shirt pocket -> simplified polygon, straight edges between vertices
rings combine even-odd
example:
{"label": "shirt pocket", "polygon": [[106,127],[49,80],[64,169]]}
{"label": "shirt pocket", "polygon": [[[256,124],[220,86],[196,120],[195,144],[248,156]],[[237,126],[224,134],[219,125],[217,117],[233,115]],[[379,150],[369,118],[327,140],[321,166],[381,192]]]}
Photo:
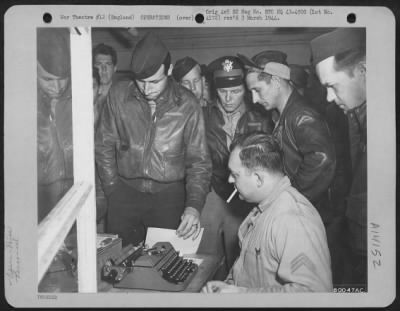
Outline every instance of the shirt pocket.
{"label": "shirt pocket", "polygon": [[244,253],[243,269],[244,269],[247,280],[245,281],[252,287],[262,287],[262,281],[263,277],[262,276],[263,272],[261,254],[261,247],[252,245],[248,247]]}

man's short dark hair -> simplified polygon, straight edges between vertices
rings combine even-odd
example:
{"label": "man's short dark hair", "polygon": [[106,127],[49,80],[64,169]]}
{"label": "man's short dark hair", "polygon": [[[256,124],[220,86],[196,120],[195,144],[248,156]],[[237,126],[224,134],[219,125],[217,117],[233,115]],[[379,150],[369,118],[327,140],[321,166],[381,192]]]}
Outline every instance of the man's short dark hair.
{"label": "man's short dark hair", "polygon": [[113,47],[100,43],[93,48],[92,52],[93,58],[93,63],[95,58],[95,57],[100,54],[105,55],[110,55],[112,59],[112,61],[115,67],[117,64],[117,54]]}
{"label": "man's short dark hair", "polygon": [[355,49],[349,50],[336,54],[334,57],[335,62],[334,63],[334,69],[337,71],[345,71],[351,76],[353,76],[353,71],[357,65],[361,62],[365,61],[365,55],[366,57],[365,49],[361,48],[359,49]]}
{"label": "man's short dark hair", "polygon": [[243,166],[250,170],[261,169],[276,173],[283,173],[283,168],[280,147],[279,145],[272,135],[271,135],[259,131],[241,135],[235,138],[230,147],[231,152],[236,148],[240,148],[239,157]]}

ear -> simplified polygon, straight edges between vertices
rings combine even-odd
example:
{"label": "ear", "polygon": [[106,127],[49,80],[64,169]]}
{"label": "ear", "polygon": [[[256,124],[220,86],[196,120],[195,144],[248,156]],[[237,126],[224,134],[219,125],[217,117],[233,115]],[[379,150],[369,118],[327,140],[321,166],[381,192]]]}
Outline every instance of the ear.
{"label": "ear", "polygon": [[117,70],[117,65],[114,65],[114,74]]}
{"label": "ear", "polygon": [[272,76],[271,78],[271,82],[275,87],[279,89],[280,87],[280,78],[276,76]]}
{"label": "ear", "polygon": [[358,65],[357,67],[360,73],[360,74],[365,75],[366,75],[366,63],[365,61],[361,61]]}
{"label": "ear", "polygon": [[167,75],[167,76],[171,76],[172,75],[173,65],[172,63],[171,63],[168,70]]}
{"label": "ear", "polygon": [[264,176],[257,171],[256,172],[255,170],[254,175],[256,179],[256,186],[259,188],[263,185],[264,181]]}

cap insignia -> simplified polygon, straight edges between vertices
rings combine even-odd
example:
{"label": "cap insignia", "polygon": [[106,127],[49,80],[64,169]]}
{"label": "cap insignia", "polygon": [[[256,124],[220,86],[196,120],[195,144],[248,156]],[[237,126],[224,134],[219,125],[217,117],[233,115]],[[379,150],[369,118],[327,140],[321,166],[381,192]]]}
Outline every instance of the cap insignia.
{"label": "cap insignia", "polygon": [[229,72],[233,70],[233,62],[228,60],[227,58],[222,64],[223,68],[224,71]]}

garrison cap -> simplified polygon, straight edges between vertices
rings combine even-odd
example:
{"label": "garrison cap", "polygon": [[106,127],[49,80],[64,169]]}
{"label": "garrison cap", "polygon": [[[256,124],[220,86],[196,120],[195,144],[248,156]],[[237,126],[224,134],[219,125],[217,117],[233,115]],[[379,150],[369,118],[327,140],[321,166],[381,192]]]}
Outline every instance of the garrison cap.
{"label": "garrison cap", "polygon": [[312,63],[316,65],[323,60],[330,57],[349,50],[358,49],[365,49],[366,43],[366,35],[365,28],[339,28],[331,32],[324,34],[313,39],[310,44],[311,45]]}
{"label": "garrison cap", "polygon": [[268,51],[263,51],[257,54],[250,59],[244,55],[240,54],[237,54],[240,59],[245,66],[246,67],[262,69],[264,69],[265,65],[270,62],[274,62],[279,63],[286,65],[287,65],[287,54],[283,52],[276,50],[266,50]]}
{"label": "garrison cap", "polygon": [[207,70],[207,65],[205,64],[200,64],[201,72],[201,73],[203,76],[207,75],[208,71]]}
{"label": "garrison cap", "polygon": [[166,47],[162,41],[153,33],[149,32],[137,43],[134,50],[132,54],[131,67],[135,79],[145,79],[155,74],[159,69],[163,63],[169,53],[168,49]]}
{"label": "garrison cap", "polygon": [[216,88],[225,88],[237,86],[244,84],[244,74],[243,65],[238,57],[230,56],[223,56],[213,61],[208,65],[207,70],[212,73],[212,75]]}
{"label": "garrison cap", "polygon": [[281,63],[287,65],[287,54],[281,51],[275,50],[267,50],[259,53],[252,57],[252,61],[258,65],[260,67],[264,67],[267,63],[272,61],[274,62]]}
{"label": "garrison cap", "polygon": [[177,61],[176,62],[173,69],[172,74],[175,80],[179,82],[185,75],[193,69],[196,65],[197,65],[201,66],[192,58],[187,56]]}
{"label": "garrison cap", "polygon": [[241,54],[238,54],[238,56],[246,68],[253,68],[260,72],[265,72],[271,75],[279,77],[286,80],[290,80],[291,78],[290,73],[290,69],[287,64],[284,64],[275,60],[271,60],[266,62],[264,65],[255,63],[254,61]]}
{"label": "garrison cap", "polygon": [[307,86],[308,78],[308,74],[306,70],[301,66],[296,64],[291,64],[289,65],[290,69],[290,80],[294,83],[296,87],[300,88],[304,88]]}
{"label": "garrison cap", "polygon": [[68,28],[37,28],[37,60],[43,68],[46,71],[58,77],[65,78],[70,76],[71,69],[70,48],[70,33]]}

